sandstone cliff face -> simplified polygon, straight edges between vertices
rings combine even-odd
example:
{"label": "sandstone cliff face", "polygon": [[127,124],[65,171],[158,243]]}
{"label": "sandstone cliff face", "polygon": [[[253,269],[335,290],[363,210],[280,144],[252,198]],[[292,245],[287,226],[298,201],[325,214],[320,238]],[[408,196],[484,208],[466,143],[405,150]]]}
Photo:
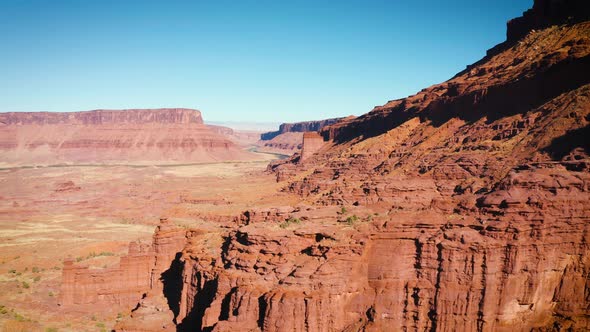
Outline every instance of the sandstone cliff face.
{"label": "sandstone cliff face", "polygon": [[2,154],[1,162],[7,166],[70,163],[157,163],[206,162],[220,160],[236,160],[247,159],[251,157],[248,153],[243,151],[228,139],[204,125],[199,111],[186,109],[157,109],[153,110],[125,110],[121,111],[99,110],[86,112],[64,113],[0,113],[0,150]]}
{"label": "sandstone cliff face", "polygon": [[[163,293],[149,292],[129,318],[116,326],[117,331],[154,331],[173,320],[177,331],[574,331],[590,329],[590,167],[588,131],[590,123],[590,23],[585,21],[528,32],[525,37],[496,49],[483,59],[447,82],[429,88],[405,99],[392,101],[360,117],[345,120],[322,129],[322,135],[329,142],[301,164],[298,157],[269,165],[286,190],[303,198],[298,206],[248,211],[235,219],[186,232],[186,244],[164,277]],[[566,11],[584,5],[582,1],[551,1],[551,7]],[[537,1],[530,15],[536,16],[546,1]],[[168,301],[169,311],[161,310],[162,293]]]}
{"label": "sandstone cliff face", "polygon": [[171,263],[186,244],[186,231],[178,228],[164,218],[154,232],[152,244],[143,244],[135,242],[130,243],[128,255],[121,257],[120,262],[117,267],[100,269],[92,269],[80,264],[74,263],[72,259],[65,260],[62,278],[62,286],[59,303],[63,306],[70,306],[85,304],[100,306],[115,306],[129,309],[136,305],[141,296],[151,290],[162,293],[162,274],[169,269]]}
{"label": "sandstone cliff face", "polygon": [[302,162],[309,159],[324,146],[324,142],[323,137],[316,132],[308,132],[303,134],[303,142],[300,160]]}
{"label": "sandstone cliff face", "polygon": [[80,112],[61,113],[59,112],[22,112],[0,113],[0,124],[7,125],[54,125],[58,124],[81,125],[125,124],[162,123],[186,124],[190,123],[203,124],[201,113],[197,110],[178,108],[168,108],[164,109],[139,109],[117,110],[96,110]]}
{"label": "sandstone cliff face", "polygon": [[270,132],[265,133],[261,135],[261,140],[270,140],[277,136],[281,134],[292,132],[306,132],[319,131],[324,127],[338,122],[346,118],[333,118],[331,119],[322,120],[314,121],[310,121],[294,123],[284,123],[280,125],[278,131]]}
{"label": "sandstone cliff face", "polygon": [[258,151],[265,152],[282,154],[287,155],[291,155],[301,150],[303,142],[303,132],[287,132],[278,135],[268,140],[261,140],[257,143],[259,144]]}

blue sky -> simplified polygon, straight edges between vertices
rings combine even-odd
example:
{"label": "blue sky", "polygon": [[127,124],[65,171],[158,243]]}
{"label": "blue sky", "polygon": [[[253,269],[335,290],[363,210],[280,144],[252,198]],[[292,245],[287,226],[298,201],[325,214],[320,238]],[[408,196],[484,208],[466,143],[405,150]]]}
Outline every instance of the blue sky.
{"label": "blue sky", "polygon": [[505,39],[505,22],[532,6],[532,0],[454,1],[293,0],[289,1],[243,0],[178,1],[120,0],[0,0],[0,111],[77,111],[101,108],[117,109],[124,108],[183,107],[202,109],[205,120],[228,121],[287,122],[362,114],[385,102],[412,94],[430,85],[444,81],[485,55],[485,51]]}

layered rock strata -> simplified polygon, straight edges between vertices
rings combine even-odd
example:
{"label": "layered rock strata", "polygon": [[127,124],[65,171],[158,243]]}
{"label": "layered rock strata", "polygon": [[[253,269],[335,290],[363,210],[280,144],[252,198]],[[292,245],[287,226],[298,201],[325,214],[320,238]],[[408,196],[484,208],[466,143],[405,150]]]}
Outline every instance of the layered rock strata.
{"label": "layered rock strata", "polygon": [[303,141],[301,154],[300,161],[304,161],[309,159],[324,146],[324,142],[323,137],[316,132],[306,132],[303,136]]}
{"label": "layered rock strata", "polygon": [[176,227],[168,220],[162,219],[160,225],[156,228],[151,245],[134,242],[130,243],[128,254],[120,258],[120,262],[117,266],[100,269],[90,268],[82,263],[76,263],[71,259],[65,260],[62,275],[62,285],[59,300],[60,305],[64,307],[71,307],[77,305],[93,305],[101,307],[113,306],[129,310],[135,306],[140,298],[150,290],[160,294],[163,290],[162,277],[165,272],[169,270],[176,256],[186,244],[186,231]]}
{"label": "layered rock strata", "polygon": [[333,118],[329,119],[314,121],[309,121],[293,123],[284,123],[280,125],[278,131],[263,133],[261,136],[261,141],[270,140],[274,138],[279,135],[292,132],[316,132],[320,130],[324,127],[338,122],[346,118]]}
{"label": "layered rock strata", "polygon": [[260,140],[257,145],[259,146],[257,150],[261,152],[274,153],[288,155],[292,155],[300,151],[302,147],[303,143],[303,132],[286,132],[279,135],[269,140]]}
{"label": "layered rock strata", "polygon": [[121,111],[105,110],[65,113],[44,112],[32,113],[0,113],[0,150],[2,154],[0,162],[6,165],[26,165],[72,163],[158,163],[205,162],[223,160],[239,160],[253,158],[250,154],[244,151],[233,142],[204,125],[200,111],[188,109],[135,109]]}

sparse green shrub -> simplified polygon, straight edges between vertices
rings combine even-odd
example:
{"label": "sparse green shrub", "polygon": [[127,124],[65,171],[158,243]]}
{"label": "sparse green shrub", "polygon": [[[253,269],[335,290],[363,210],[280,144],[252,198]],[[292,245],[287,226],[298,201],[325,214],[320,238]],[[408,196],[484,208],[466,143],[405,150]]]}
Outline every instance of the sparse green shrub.
{"label": "sparse green shrub", "polygon": [[45,329],[45,332],[58,332],[58,329],[54,327],[49,327]]}
{"label": "sparse green shrub", "polygon": [[105,324],[102,322],[98,322],[96,325],[96,327],[101,328],[105,328]]}
{"label": "sparse green shrub", "polygon": [[81,257],[80,256],[80,261],[86,259],[90,259],[103,256],[112,256],[116,255],[112,252],[102,251],[104,252],[97,253],[93,251],[94,252],[90,252],[85,258]]}
{"label": "sparse green shrub", "polygon": [[290,226],[291,225],[296,224],[300,224],[301,222],[302,221],[298,218],[290,218],[288,219],[279,225],[279,227],[284,229]]}
{"label": "sparse green shrub", "polygon": [[25,281],[22,282],[22,287],[26,289],[30,288],[30,285]]}
{"label": "sparse green shrub", "polygon": [[340,212],[341,214],[345,214],[349,211],[344,207],[342,207]]}
{"label": "sparse green shrub", "polygon": [[359,219],[358,216],[354,215],[347,217],[346,222],[349,225],[354,225],[358,220]]}
{"label": "sparse green shrub", "polygon": [[14,269],[10,269],[12,270],[7,271],[12,274],[16,274],[16,270]]}
{"label": "sparse green shrub", "polygon": [[49,297],[53,297],[54,295],[55,294],[51,291],[49,291],[48,294]]}
{"label": "sparse green shrub", "polygon": [[81,262],[83,259],[83,257],[76,257],[76,262]]}
{"label": "sparse green shrub", "polygon": [[41,280],[41,276],[37,276],[32,280],[35,282],[37,282]]}
{"label": "sparse green shrub", "polygon": [[28,318],[27,318],[22,315],[18,313],[14,313],[14,318],[16,321],[23,322],[29,322],[32,320]]}

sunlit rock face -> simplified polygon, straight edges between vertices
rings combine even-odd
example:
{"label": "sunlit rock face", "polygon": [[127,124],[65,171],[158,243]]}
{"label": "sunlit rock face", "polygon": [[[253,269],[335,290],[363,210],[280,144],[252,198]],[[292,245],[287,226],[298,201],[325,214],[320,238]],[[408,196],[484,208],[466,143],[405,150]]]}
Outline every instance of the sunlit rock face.
{"label": "sunlit rock face", "polygon": [[7,165],[26,165],[70,163],[155,163],[200,162],[208,161],[248,159],[250,156],[221,134],[204,124],[200,112],[195,109],[164,109],[100,110],[84,112],[61,113],[49,112],[23,113],[0,113],[0,149],[2,153],[1,162]]}

